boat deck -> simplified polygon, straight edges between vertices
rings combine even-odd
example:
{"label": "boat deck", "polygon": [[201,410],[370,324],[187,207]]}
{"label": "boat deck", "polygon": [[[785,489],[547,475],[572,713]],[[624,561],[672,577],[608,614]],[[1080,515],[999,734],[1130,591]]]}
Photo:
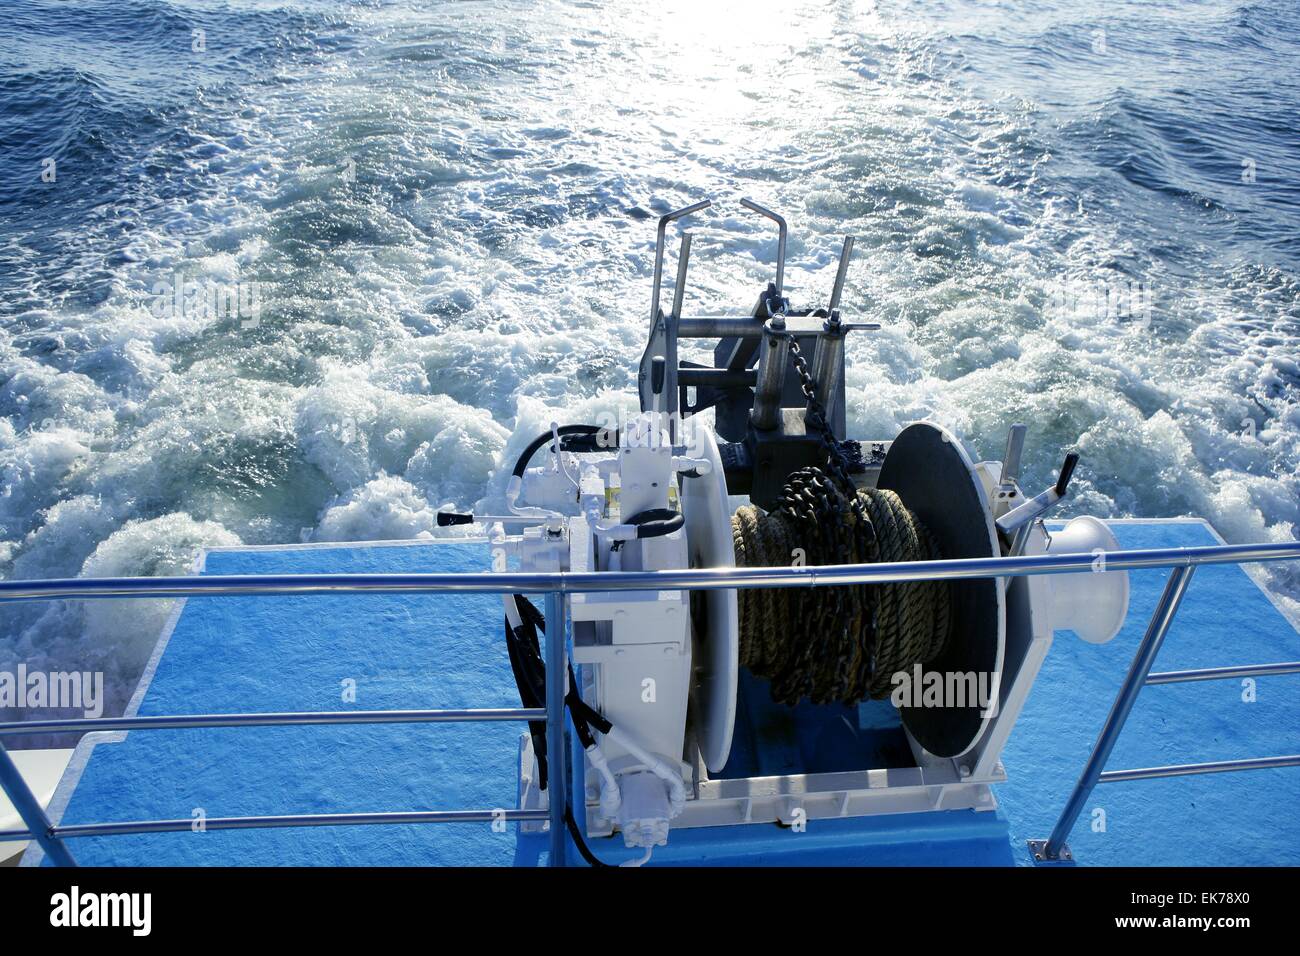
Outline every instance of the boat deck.
{"label": "boat deck", "polygon": [[[519,706],[501,636],[501,604],[497,595],[342,595],[192,598],[179,604],[130,707],[139,715]],[[500,808],[516,806],[519,723],[460,723],[169,730],[87,735],[79,745],[51,805],[51,816],[63,824],[266,814]],[[675,831],[653,858],[659,864],[1032,865],[1024,841],[1047,836],[1081,769],[1160,593],[1167,570],[1132,571],[1131,611],[1124,631],[1110,644],[1096,647],[1059,633],[1003,756],[1009,780],[995,788],[999,809],[809,821],[805,833],[766,824]],[[1300,771],[1278,769],[1099,785],[1070,840],[1078,865],[1231,865],[1300,863]],[[94,865],[541,865],[548,861],[545,837],[460,823],[213,831],[70,839],[69,846],[80,863]],[[1114,769],[1295,752],[1300,713],[1296,675],[1258,679],[1255,701],[1245,702],[1241,681],[1225,680],[1144,689],[1109,764]],[[1199,568],[1155,667],[1157,671],[1300,659],[1300,634],[1240,566],[1221,565]],[[203,556],[201,574],[487,571],[487,550],[474,542],[218,549]],[[1213,529],[1200,520],[1116,521],[1111,526],[1125,549],[1219,544]],[[804,735],[823,727],[854,733],[839,711],[808,707],[802,717]],[[634,855],[617,839],[591,841],[594,852],[613,863]],[[879,735],[881,712],[877,706],[857,729]],[[828,738],[820,750],[861,744]],[[39,848],[30,849],[23,865],[41,863]],[[741,722],[757,709],[740,707]],[[738,740],[755,731],[741,725]]]}

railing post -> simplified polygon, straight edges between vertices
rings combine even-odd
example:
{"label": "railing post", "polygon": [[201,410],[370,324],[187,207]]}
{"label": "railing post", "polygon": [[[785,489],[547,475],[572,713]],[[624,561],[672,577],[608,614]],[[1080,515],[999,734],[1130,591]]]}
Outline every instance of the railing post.
{"label": "railing post", "polygon": [[1066,840],[1087,800],[1098,782],[1119,735],[1144,684],[1185,593],[1194,568],[1190,565],[1181,565],[1173,568],[1127,674],[1080,777],[1048,840],[1029,840],[1030,850],[1038,860],[1056,861],[1070,856]]}
{"label": "railing post", "polygon": [[567,604],[565,595],[559,591],[547,593],[545,614],[546,670],[545,700],[547,715],[546,735],[547,743],[550,850],[550,866],[565,866],[566,835],[564,819],[568,801],[568,781],[565,743],[565,723],[564,704],[567,676],[566,636],[567,630]]}
{"label": "railing post", "polygon": [[0,786],[5,792],[36,841],[55,865],[74,867],[78,865],[62,840],[53,834],[53,826],[41,805],[23,778],[6,749],[0,740]]}

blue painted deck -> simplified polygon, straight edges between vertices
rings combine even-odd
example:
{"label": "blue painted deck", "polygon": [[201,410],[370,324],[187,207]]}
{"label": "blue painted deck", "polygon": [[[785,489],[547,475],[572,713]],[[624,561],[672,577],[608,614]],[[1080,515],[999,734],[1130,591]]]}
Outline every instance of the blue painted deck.
{"label": "blue painted deck", "polygon": [[[137,702],[140,715],[170,713],[518,706],[500,633],[500,600],[492,595],[390,596],[191,598],[160,645]],[[53,806],[64,823],[157,818],[287,813],[514,807],[519,724],[501,723],[152,731],[83,741]],[[1024,840],[1046,835],[1086,757],[1162,586],[1166,571],[1135,572],[1129,625],[1112,644],[1097,648],[1060,633],[1003,758],[1010,780],[996,789],[1001,809],[810,822],[804,834],[766,825],[675,831],[654,862],[684,864],[1029,865]],[[1070,840],[1080,864],[1300,864],[1300,771],[1285,769],[1099,786],[1090,806],[1105,810],[1105,832],[1093,832],[1086,816]],[[179,833],[72,840],[79,861],[99,865],[538,865],[546,862],[545,840],[474,824]],[[1300,721],[1299,676],[1260,679],[1255,703],[1244,703],[1239,681],[1148,688],[1141,696],[1110,765],[1114,768],[1294,752]],[[1156,670],[1300,659],[1300,636],[1241,569],[1227,566],[1198,570]],[[218,550],[207,555],[203,574],[486,570],[487,549],[473,543]],[[1216,543],[1204,523],[1119,522],[1112,525],[1124,548]],[[593,850],[612,862],[629,856],[619,840],[593,840]],[[760,759],[744,742],[752,728],[740,726],[734,761]],[[343,701],[344,681],[355,681],[355,703]],[[875,739],[889,740],[887,715]]]}

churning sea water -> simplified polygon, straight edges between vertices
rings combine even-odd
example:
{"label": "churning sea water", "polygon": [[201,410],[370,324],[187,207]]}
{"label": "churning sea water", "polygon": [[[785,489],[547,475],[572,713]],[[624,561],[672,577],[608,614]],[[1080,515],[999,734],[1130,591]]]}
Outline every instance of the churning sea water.
{"label": "churning sea water", "polygon": [[[1300,46],[1293,0],[950,0],[435,2],[431,0],[3,0],[0,64],[0,573],[9,578],[181,573],[203,545],[411,537],[435,532],[436,508],[499,498],[492,471],[550,420],[579,420],[623,405],[645,337],[655,216],[708,195],[717,205],[693,224],[691,309],[742,311],[772,270],[775,235],[736,203],[744,195],[782,211],[792,224],[786,287],[797,304],[825,299],[844,233],[859,237],[844,307],[884,328],[849,337],[849,434],[884,439],[917,418],[947,423],[978,457],[998,457],[1011,422],[1030,424],[1026,485],[1043,486],[1067,449],[1082,453],[1068,514],[1208,517],[1229,541],[1293,539],[1300,523]],[[0,666],[107,672],[110,713],[128,699],[167,608],[110,603],[7,607],[0,622]],[[1270,583],[1295,610],[1300,574],[1273,570]]]}

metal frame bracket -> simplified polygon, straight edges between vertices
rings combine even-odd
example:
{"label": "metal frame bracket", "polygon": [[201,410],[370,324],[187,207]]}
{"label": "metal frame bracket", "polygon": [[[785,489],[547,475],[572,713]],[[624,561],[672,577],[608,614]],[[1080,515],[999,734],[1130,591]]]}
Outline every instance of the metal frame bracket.
{"label": "metal frame bracket", "polygon": [[1043,839],[1031,839],[1026,842],[1036,864],[1074,864],[1072,852],[1068,844],[1062,844],[1058,857],[1052,858],[1047,856],[1047,847],[1048,841]]}

